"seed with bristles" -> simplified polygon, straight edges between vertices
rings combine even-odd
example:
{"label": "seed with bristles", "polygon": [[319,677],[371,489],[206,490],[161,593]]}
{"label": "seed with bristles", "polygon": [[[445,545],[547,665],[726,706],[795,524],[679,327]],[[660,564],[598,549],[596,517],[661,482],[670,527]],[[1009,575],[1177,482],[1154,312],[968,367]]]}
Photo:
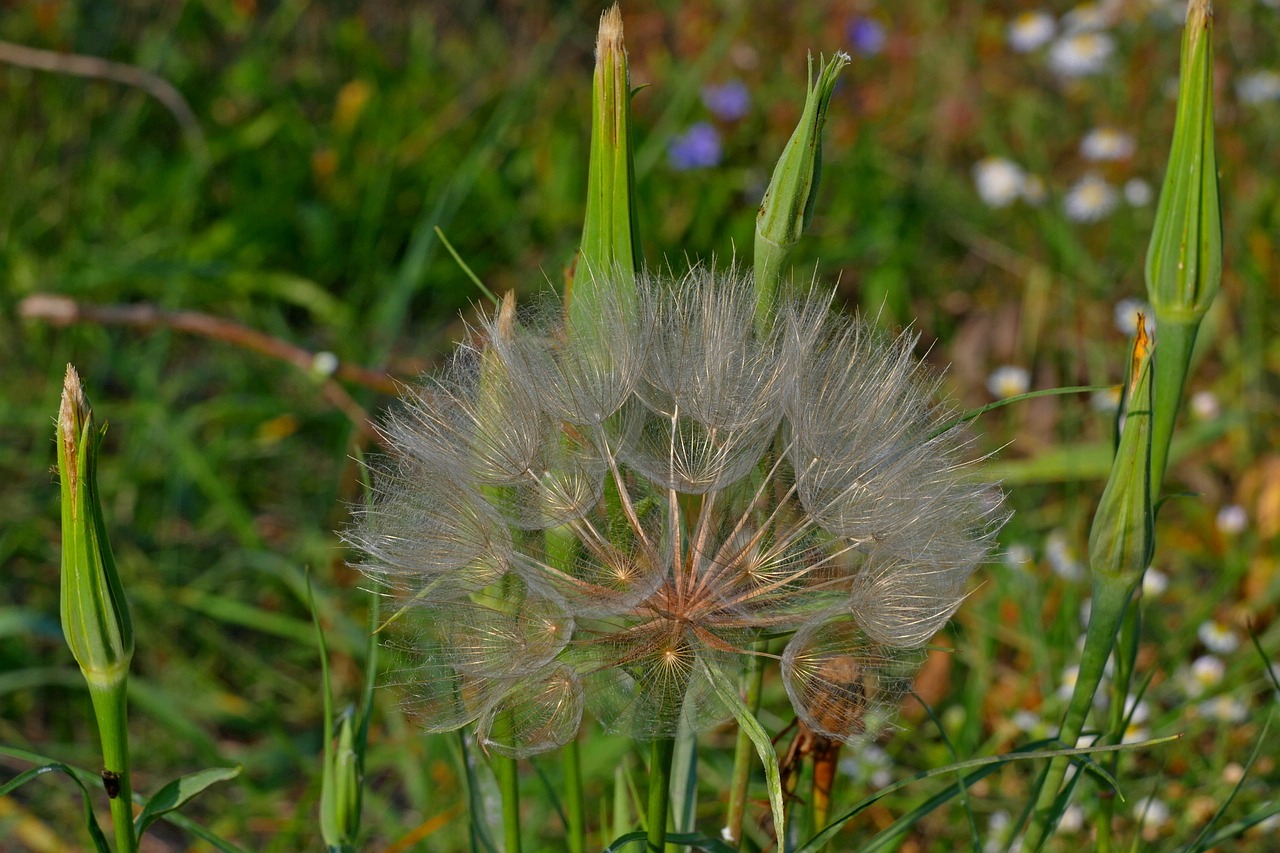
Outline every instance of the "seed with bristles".
{"label": "seed with bristles", "polygon": [[414,695],[410,705],[431,732],[477,722],[484,744],[517,757],[552,748],[572,738],[584,709],[609,727],[644,737],[670,737],[682,721],[700,728],[729,717],[711,672],[734,677],[767,636],[794,633],[781,665],[795,709],[814,729],[840,739],[857,739],[887,723],[924,646],[960,605],[969,574],[986,558],[1003,515],[999,490],[972,480],[970,442],[933,398],[938,384],[911,354],[913,339],[888,340],[864,323],[832,315],[827,297],[787,297],[759,324],[754,284],[748,276],[697,269],[680,278],[641,275],[636,289],[599,287],[591,314],[544,308],[522,318],[508,301],[464,348],[445,378],[411,394],[384,429],[394,452],[376,471],[377,502],[348,536],[364,553],[363,570],[401,590],[405,653],[420,663],[402,676]]}

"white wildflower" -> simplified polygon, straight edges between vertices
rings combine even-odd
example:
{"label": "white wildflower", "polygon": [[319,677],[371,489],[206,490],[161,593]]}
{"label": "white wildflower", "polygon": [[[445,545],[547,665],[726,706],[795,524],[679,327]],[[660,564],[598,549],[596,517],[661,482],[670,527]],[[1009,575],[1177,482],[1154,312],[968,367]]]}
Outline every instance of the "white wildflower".
{"label": "white wildflower", "polygon": [[1245,508],[1237,504],[1231,504],[1222,507],[1219,511],[1216,518],[1216,526],[1223,535],[1234,536],[1241,534],[1248,528],[1248,514]]}
{"label": "white wildflower", "polygon": [[1149,205],[1154,199],[1154,191],[1149,183],[1145,179],[1135,177],[1127,180],[1123,186],[1122,191],[1126,202],[1133,207],[1143,207]]}
{"label": "white wildflower", "polygon": [[1075,222],[1088,223],[1103,219],[1114,210],[1118,202],[1118,191],[1103,178],[1095,174],[1087,174],[1069,189],[1063,201],[1063,209],[1067,217]]}
{"label": "white wildflower", "polygon": [[1201,643],[1212,653],[1222,655],[1229,654],[1237,650],[1240,642],[1238,637],[1230,626],[1216,620],[1211,619],[1204,622],[1197,628],[1197,636]]}
{"label": "white wildflower", "polygon": [[1056,23],[1052,15],[1042,10],[1024,11],[1010,21],[1007,30],[1007,39],[1010,46],[1014,51],[1025,53],[1033,51],[1043,46],[1053,39],[1056,34]]}
{"label": "white wildflower", "polygon": [[990,393],[998,399],[1005,399],[1026,393],[1030,386],[1030,372],[1025,368],[1014,365],[1002,365],[994,370],[989,376],[987,382],[987,387]]}
{"label": "white wildflower", "polygon": [[1092,129],[1081,141],[1080,149],[1083,159],[1094,161],[1112,161],[1126,159],[1133,156],[1136,149],[1136,142],[1132,136],[1113,127],[1106,126]]}
{"label": "white wildflower", "polygon": [[1271,101],[1280,100],[1280,72],[1268,69],[1255,71],[1240,75],[1235,81],[1236,97],[1244,104],[1256,105]]}
{"label": "white wildflower", "polygon": [[993,208],[1007,207],[1019,198],[1023,191],[1026,177],[1025,171],[1019,165],[1008,159],[996,157],[987,157],[973,166],[973,177],[978,194],[985,204]]}
{"label": "white wildflower", "polygon": [[1191,395],[1190,408],[1196,418],[1203,421],[1213,420],[1220,416],[1221,410],[1218,398],[1212,391],[1200,390]]}
{"label": "white wildflower", "polygon": [[1109,33],[1088,31],[1064,36],[1056,41],[1050,49],[1048,61],[1050,69],[1061,77],[1070,79],[1098,74],[1104,70],[1116,47],[1113,37]]}

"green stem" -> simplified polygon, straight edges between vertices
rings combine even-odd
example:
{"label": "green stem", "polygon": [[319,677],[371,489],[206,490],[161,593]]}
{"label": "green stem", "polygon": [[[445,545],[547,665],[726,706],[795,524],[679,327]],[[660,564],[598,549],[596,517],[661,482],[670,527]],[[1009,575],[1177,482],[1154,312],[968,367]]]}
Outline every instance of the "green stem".
{"label": "green stem", "polygon": [[649,794],[647,828],[647,850],[651,853],[663,853],[665,846],[670,796],[670,774],[675,742],[673,738],[655,738],[651,747],[651,757],[649,773]]}
{"label": "green stem", "polygon": [[[492,757],[501,795],[502,801],[505,848],[506,853],[520,853],[521,847],[519,795],[517,759],[495,753]],[[499,714],[494,723],[495,736],[498,742],[510,742],[511,721],[508,714]]]}
{"label": "green stem", "polygon": [[[1117,632],[1133,590],[1120,578],[1095,575],[1090,618],[1076,684],[1058,736],[1061,745],[1068,748],[1074,747],[1091,708],[1097,688],[1103,676],[1107,660],[1113,648]],[[1056,821],[1055,806],[1070,760],[1067,756],[1052,759],[1039,791],[1031,823],[1022,848],[1032,853],[1040,850],[1048,838]]]}
{"label": "green stem", "polygon": [[1157,352],[1154,360],[1152,436],[1151,445],[1151,480],[1153,505],[1158,499],[1166,470],[1175,423],[1188,373],[1199,325],[1199,321],[1179,322],[1157,316]]}
{"label": "green stem", "polygon": [[[747,732],[739,727],[736,738],[726,826],[732,841],[741,842],[743,835],[742,831],[752,763],[754,759],[754,746]],[[764,667],[762,654],[753,654],[748,659],[745,677],[745,704],[754,716],[759,709]],[[758,642],[754,651],[763,652],[766,643]]]}
{"label": "green stem", "polygon": [[137,853],[137,840],[134,834],[131,779],[127,725],[127,693],[125,679],[106,685],[95,685],[90,679],[89,688],[101,740],[104,765],[104,771],[115,774],[119,789],[115,797],[109,799],[116,841],[117,853]]}
{"label": "green stem", "polygon": [[566,844],[570,853],[585,853],[584,801],[580,758],[578,742],[576,738],[567,742],[562,751],[562,757],[565,785],[565,801],[567,825],[567,835]]}

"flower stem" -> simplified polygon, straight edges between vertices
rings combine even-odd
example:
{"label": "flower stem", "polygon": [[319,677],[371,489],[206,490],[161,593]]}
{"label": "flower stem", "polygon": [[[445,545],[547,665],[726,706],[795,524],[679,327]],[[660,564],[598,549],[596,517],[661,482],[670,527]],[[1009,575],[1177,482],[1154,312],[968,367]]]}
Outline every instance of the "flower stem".
{"label": "flower stem", "polygon": [[115,796],[109,797],[116,842],[117,853],[137,853],[137,840],[134,834],[131,780],[127,725],[127,693],[125,680],[106,685],[95,685],[90,680],[89,689],[101,739],[104,765],[104,784],[110,772],[113,790],[118,785]]}
{"label": "flower stem", "polygon": [[[1093,703],[1093,699],[1102,677],[1133,588],[1121,578],[1095,574],[1090,619],[1076,684],[1058,736],[1059,743],[1068,748],[1074,747]],[[1031,853],[1040,850],[1049,837],[1056,819],[1055,807],[1070,759],[1061,755],[1052,760],[1041,786],[1023,848]]]}
{"label": "flower stem", "polygon": [[[495,753],[492,757],[502,799],[504,835],[506,853],[520,853],[521,849],[519,794],[517,764],[517,759]],[[495,739],[499,742],[508,742],[511,728],[511,720],[509,714],[499,714],[494,723]]]}
{"label": "flower stem", "polygon": [[565,785],[565,801],[567,825],[566,845],[570,853],[585,853],[585,840],[584,805],[581,766],[578,742],[575,737],[563,747],[562,757]]}
{"label": "flower stem", "polygon": [[649,786],[647,850],[651,853],[663,853],[665,846],[670,795],[670,775],[675,743],[674,738],[655,738],[651,747],[651,758],[649,772]]}
{"label": "flower stem", "polygon": [[[743,835],[742,830],[752,761],[754,757],[754,746],[746,731],[739,727],[736,738],[726,828],[733,842],[741,842]],[[748,658],[745,679],[745,704],[753,714],[758,713],[763,675],[763,657],[759,654],[753,654]],[[764,652],[765,642],[756,643],[756,651]]]}

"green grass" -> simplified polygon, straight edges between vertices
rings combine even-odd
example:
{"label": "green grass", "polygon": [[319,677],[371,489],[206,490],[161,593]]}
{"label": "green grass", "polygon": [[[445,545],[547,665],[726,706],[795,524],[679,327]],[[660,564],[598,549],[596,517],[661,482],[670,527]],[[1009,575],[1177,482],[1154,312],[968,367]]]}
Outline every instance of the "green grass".
{"label": "green grass", "polygon": [[[212,1],[158,8],[143,3],[19,6],[0,19],[0,39],[135,63],[167,77],[189,100],[207,136],[208,159],[196,158],[170,115],[145,95],[115,84],[0,66],[0,590],[0,742],[97,769],[89,701],[57,629],[58,499],[52,428],[65,363],[75,362],[107,433],[99,484],[138,633],[131,685],[134,788],[149,793],[177,774],[212,765],[244,764],[242,777],[204,793],[185,813],[251,851],[316,849],[321,746],[320,668],[304,595],[309,567],[329,643],[338,708],[360,695],[368,597],[337,536],[361,495],[350,421],[325,401],[317,381],[280,361],[181,333],[20,320],[16,305],[32,293],[205,312],[406,380],[441,362],[482,296],[434,236],[437,225],[490,290],[528,297],[559,284],[581,236],[595,6],[502,3],[486,14],[460,3],[347,7]],[[880,56],[855,56],[830,107],[822,191],[794,267],[838,283],[840,298],[896,327],[910,323],[962,407],[987,403],[986,375],[1004,362],[1030,368],[1035,388],[1119,383],[1129,350],[1111,315],[1118,299],[1143,296],[1142,262],[1155,208],[1121,206],[1099,225],[1072,224],[1061,214],[1060,193],[1085,171],[1077,141],[1092,126],[1111,122],[1138,139],[1133,159],[1099,168],[1115,184],[1135,176],[1159,186],[1174,116],[1164,83],[1177,69],[1177,29],[1135,14],[1117,27],[1116,73],[1064,86],[1003,42],[1013,5],[929,3],[876,6],[890,40]],[[1169,850],[1192,841],[1234,788],[1277,698],[1244,632],[1251,625],[1272,662],[1280,655],[1276,386],[1280,103],[1242,104],[1233,85],[1249,69],[1280,68],[1277,9],[1244,0],[1218,9],[1218,132],[1227,261],[1221,297],[1203,328],[1188,390],[1216,393],[1222,413],[1203,421],[1184,415],[1166,489],[1154,561],[1170,585],[1145,601],[1135,683],[1148,679],[1149,735],[1184,737],[1122,758],[1115,838],[1125,848]],[[1058,529],[1081,558],[1105,475],[1112,422],[1083,396],[1042,398],[991,412],[976,427],[1017,510],[1001,541],[1031,547],[1031,564],[985,568],[919,681],[947,736],[917,707],[905,707],[901,731],[882,741],[893,779],[962,759],[999,754],[1050,734],[1066,703],[1055,695],[1064,669],[1075,661],[1087,583],[1053,573],[1045,538]],[[640,229],[648,263],[727,262],[751,245],[757,197],[799,114],[805,52],[848,48],[845,6],[803,5],[788,15],[731,4],[624,10],[633,77]],[[378,690],[369,751],[364,850],[383,850],[443,817],[418,850],[469,850],[464,752],[457,735],[423,737],[396,707],[397,687]],[[66,845],[86,845],[71,783],[44,778],[0,802],[0,835],[17,849],[36,849],[40,825]],[[671,135],[708,116],[698,97],[702,83],[742,78],[754,98],[747,118],[721,125],[725,159],[716,169],[673,171],[665,155]],[[582,754],[589,827],[613,821],[616,768],[636,781],[629,814],[643,814],[645,749],[587,726]],[[1232,625],[1242,642],[1208,696],[1236,697],[1248,711],[1238,724],[1213,719],[1184,690],[1181,675],[1205,650],[1195,630],[1211,617]],[[1048,204],[991,210],[977,199],[969,169],[985,155],[1009,155],[1050,183]],[[555,850],[562,828],[547,789],[561,790],[558,759],[521,762],[526,850]],[[732,730],[700,739],[697,830],[717,835],[731,774]],[[1011,764],[976,783],[966,802],[982,839],[1000,811],[1017,818],[1036,765]],[[947,778],[914,783],[851,822],[832,849],[849,849],[950,783]],[[899,850],[959,850],[972,834],[965,808],[954,801],[911,827]],[[1241,820],[1277,797],[1280,754],[1271,738],[1220,823]],[[765,678],[762,724],[772,735],[791,721],[776,671]],[[1131,803],[1154,793],[1171,808],[1167,826],[1141,832]],[[478,801],[495,814],[496,785],[470,744]],[[869,793],[863,782],[840,776],[833,816]],[[1247,528],[1224,535],[1214,519],[1228,503],[1246,507]],[[1276,828],[1253,831],[1220,849],[1271,850]],[[187,849],[181,831],[159,825],[155,850]],[[761,773],[747,823],[768,825]],[[376,412],[391,399],[348,385],[357,402]],[[1012,724],[1017,711],[1036,713],[1045,728],[1023,733]],[[1091,816],[1100,789],[1086,780],[1075,794]],[[1053,842],[1061,850],[1088,848],[1080,832]],[[4,758],[4,780],[26,767]]]}

